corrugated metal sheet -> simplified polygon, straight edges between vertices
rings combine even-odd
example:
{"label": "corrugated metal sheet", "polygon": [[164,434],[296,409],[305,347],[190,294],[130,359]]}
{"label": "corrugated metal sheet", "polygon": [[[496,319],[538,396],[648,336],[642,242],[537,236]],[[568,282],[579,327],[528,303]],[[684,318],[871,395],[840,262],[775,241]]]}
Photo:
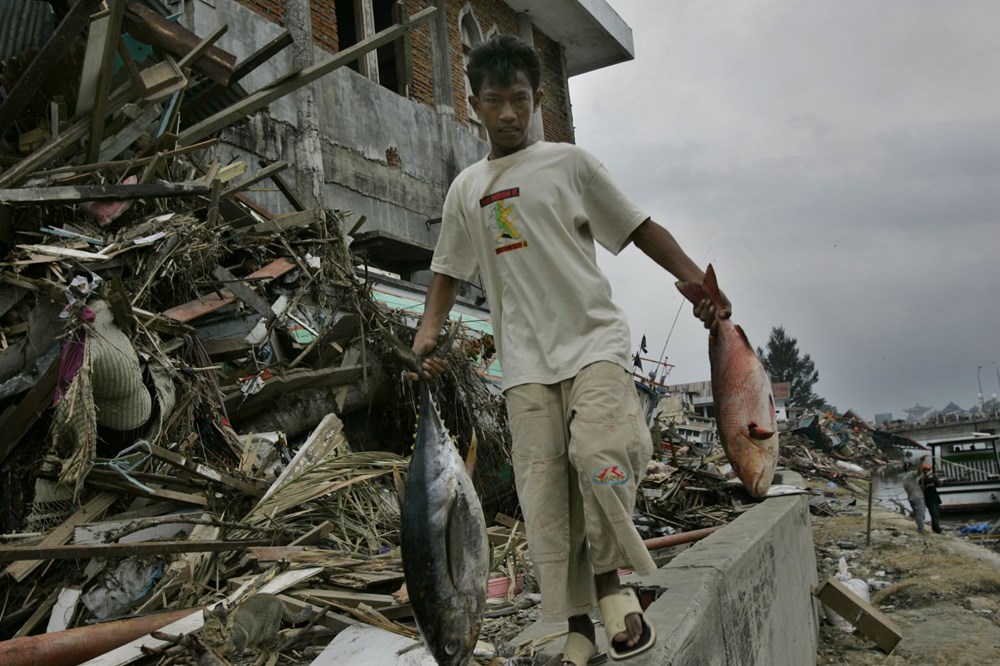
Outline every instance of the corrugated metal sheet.
{"label": "corrugated metal sheet", "polygon": [[54,30],[54,15],[50,4],[40,0],[0,0],[0,62],[31,48],[39,49],[44,45]]}

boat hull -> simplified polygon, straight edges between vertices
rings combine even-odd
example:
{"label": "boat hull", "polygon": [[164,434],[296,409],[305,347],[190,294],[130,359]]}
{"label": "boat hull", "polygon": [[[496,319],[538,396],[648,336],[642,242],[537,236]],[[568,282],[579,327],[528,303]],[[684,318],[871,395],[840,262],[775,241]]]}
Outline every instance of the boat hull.
{"label": "boat hull", "polygon": [[1000,509],[1000,483],[977,483],[960,486],[939,486],[938,491],[942,501],[941,512],[948,513]]}

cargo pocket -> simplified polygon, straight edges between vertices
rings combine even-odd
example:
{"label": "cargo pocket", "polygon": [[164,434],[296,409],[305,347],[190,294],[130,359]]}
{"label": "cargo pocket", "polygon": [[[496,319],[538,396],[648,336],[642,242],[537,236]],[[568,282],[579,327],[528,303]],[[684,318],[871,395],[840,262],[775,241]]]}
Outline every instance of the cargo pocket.
{"label": "cargo pocket", "polygon": [[[571,439],[569,454],[571,464],[579,470],[579,481],[585,504],[589,512],[598,512],[610,523],[630,523],[637,485],[648,459],[642,459],[652,448],[648,433],[644,435],[638,400],[631,378],[621,367],[609,362],[599,362],[582,369],[574,383],[572,402],[573,417],[570,425]],[[589,530],[594,528],[588,523]]]}
{"label": "cargo pocket", "polygon": [[508,390],[508,414],[513,443],[512,456],[517,490],[533,559],[537,562],[555,561],[566,557],[569,549],[569,496],[568,485],[572,471],[568,467],[562,418],[554,418],[543,396],[533,396],[529,399],[523,399],[527,390],[546,387],[524,386]]}

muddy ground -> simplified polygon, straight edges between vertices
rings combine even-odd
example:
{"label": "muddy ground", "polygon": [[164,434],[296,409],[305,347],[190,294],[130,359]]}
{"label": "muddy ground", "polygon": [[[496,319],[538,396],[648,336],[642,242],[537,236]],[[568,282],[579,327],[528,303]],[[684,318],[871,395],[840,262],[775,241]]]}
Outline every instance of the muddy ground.
{"label": "muddy ground", "polygon": [[[846,633],[822,621],[817,664],[831,664],[903,666],[981,666],[1000,663],[1000,555],[985,547],[951,534],[919,534],[911,519],[877,506],[873,510],[871,544],[866,546],[866,506],[859,502],[856,510],[844,512],[835,517],[812,517],[818,569],[821,580],[836,573],[839,559],[845,557],[852,577],[877,582],[871,590],[872,603],[899,626],[904,636],[890,656],[878,650],[871,641],[856,633]],[[873,589],[888,584],[883,590]]]}

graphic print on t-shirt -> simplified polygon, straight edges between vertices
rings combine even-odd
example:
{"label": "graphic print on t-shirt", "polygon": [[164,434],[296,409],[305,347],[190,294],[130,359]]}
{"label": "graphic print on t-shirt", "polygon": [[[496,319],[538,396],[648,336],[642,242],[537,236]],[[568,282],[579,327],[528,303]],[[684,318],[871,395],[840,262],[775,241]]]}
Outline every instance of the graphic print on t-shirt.
{"label": "graphic print on t-shirt", "polygon": [[480,206],[484,209],[489,208],[486,212],[490,226],[496,228],[495,242],[496,246],[495,251],[498,254],[526,247],[528,242],[523,238],[517,228],[518,216],[513,202],[508,203],[509,199],[519,197],[519,188],[509,188],[488,195],[480,199]]}

